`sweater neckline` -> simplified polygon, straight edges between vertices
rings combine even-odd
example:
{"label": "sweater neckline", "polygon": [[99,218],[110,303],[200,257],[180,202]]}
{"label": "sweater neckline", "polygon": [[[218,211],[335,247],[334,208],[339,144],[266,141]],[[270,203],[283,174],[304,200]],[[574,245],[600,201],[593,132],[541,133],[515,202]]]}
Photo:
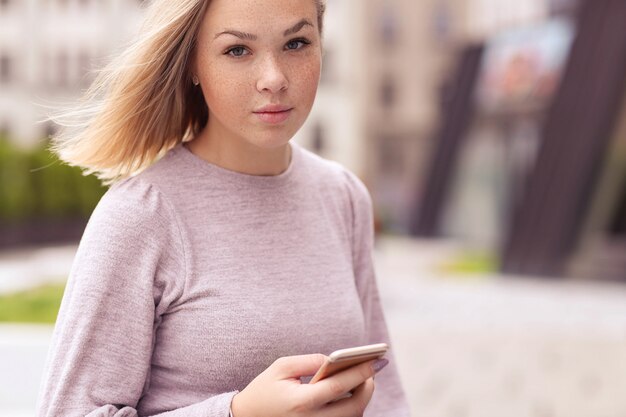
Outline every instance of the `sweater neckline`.
{"label": "sweater neckline", "polygon": [[288,142],[291,149],[291,158],[287,169],[281,173],[276,175],[255,175],[242,173],[230,170],[205,160],[192,152],[181,142],[174,147],[173,151],[193,167],[211,176],[211,178],[223,180],[236,184],[267,188],[281,187],[291,182],[295,179],[299,163],[301,150],[299,146],[292,142]]}

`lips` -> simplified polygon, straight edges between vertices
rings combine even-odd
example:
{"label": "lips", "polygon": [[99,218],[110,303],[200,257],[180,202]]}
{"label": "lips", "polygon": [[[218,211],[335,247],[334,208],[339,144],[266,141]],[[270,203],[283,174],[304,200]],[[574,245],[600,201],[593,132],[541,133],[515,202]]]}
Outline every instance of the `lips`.
{"label": "lips", "polygon": [[293,108],[283,105],[267,105],[258,109],[253,112],[260,120],[266,123],[272,124],[276,124],[281,123],[288,119],[290,115]]}

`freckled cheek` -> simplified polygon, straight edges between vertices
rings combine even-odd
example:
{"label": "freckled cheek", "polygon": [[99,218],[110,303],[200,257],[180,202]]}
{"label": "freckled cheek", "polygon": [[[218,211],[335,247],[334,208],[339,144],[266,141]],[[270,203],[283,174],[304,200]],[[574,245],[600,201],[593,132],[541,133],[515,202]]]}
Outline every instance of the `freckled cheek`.
{"label": "freckled cheek", "polygon": [[222,69],[209,68],[207,72],[207,77],[210,81],[205,94],[207,104],[213,113],[221,113],[227,117],[233,117],[249,108],[249,75]]}
{"label": "freckled cheek", "polygon": [[298,90],[307,95],[307,99],[312,101],[316,93],[318,87],[320,75],[321,67],[319,61],[314,61],[298,68],[297,72],[298,76]]}

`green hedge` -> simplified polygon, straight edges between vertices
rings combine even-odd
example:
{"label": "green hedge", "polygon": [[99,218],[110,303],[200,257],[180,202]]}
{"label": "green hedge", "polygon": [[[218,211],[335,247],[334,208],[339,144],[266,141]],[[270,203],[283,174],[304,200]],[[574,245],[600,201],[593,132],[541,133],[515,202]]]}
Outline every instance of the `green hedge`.
{"label": "green hedge", "polygon": [[26,151],[17,148],[6,139],[0,138],[0,223],[19,223],[34,219],[57,219],[88,218],[106,189],[95,176],[83,176],[80,168],[67,166],[48,150],[48,144]]}
{"label": "green hedge", "polygon": [[41,323],[54,324],[56,320],[64,292],[65,284],[49,284],[40,287],[9,294],[0,294],[0,322]]}

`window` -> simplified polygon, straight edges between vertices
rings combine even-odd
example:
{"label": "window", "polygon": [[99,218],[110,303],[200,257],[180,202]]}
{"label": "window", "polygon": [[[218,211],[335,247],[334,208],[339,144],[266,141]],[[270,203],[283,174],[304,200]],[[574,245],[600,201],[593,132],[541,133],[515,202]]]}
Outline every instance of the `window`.
{"label": "window", "polygon": [[321,72],[320,84],[331,84],[335,77],[333,63],[333,52],[329,49],[325,49],[323,56],[323,62]]}
{"label": "window", "polygon": [[379,15],[379,23],[380,38],[383,45],[388,46],[392,46],[396,44],[398,37],[398,23],[395,11],[386,3]]}
{"label": "window", "polygon": [[56,66],[57,86],[61,87],[65,87],[69,85],[69,58],[68,53],[62,52],[57,55],[56,60]]}
{"label": "window", "polygon": [[10,82],[12,78],[13,63],[11,59],[8,55],[0,55],[0,83],[5,84]]}
{"label": "window", "polygon": [[577,10],[579,6],[579,0],[552,0],[548,3],[549,11],[551,16],[575,17]]}
{"label": "window", "polygon": [[49,138],[57,133],[58,129],[57,125],[50,121],[47,121],[44,127],[44,136],[45,138]]}
{"label": "window", "polygon": [[405,165],[406,149],[402,145],[401,137],[383,135],[377,138],[377,145],[378,167],[381,172],[391,176],[403,176],[405,172]]}
{"label": "window", "polygon": [[392,108],[396,101],[397,95],[395,83],[393,77],[389,75],[385,75],[387,76],[383,76],[380,87],[380,102],[383,107],[387,109]]}
{"label": "window", "polygon": [[91,57],[89,53],[85,51],[83,51],[78,54],[77,65],[78,63],[78,69],[77,73],[79,74],[80,80],[81,85],[87,85],[91,80],[91,76],[90,72],[91,68]]}
{"label": "window", "polygon": [[312,141],[311,143],[312,149],[316,154],[321,155],[325,150],[326,146],[325,133],[322,124],[318,122],[314,125],[312,137]]}
{"label": "window", "polygon": [[0,124],[0,141],[8,140],[11,136],[11,128],[8,122],[4,121],[3,120]]}

